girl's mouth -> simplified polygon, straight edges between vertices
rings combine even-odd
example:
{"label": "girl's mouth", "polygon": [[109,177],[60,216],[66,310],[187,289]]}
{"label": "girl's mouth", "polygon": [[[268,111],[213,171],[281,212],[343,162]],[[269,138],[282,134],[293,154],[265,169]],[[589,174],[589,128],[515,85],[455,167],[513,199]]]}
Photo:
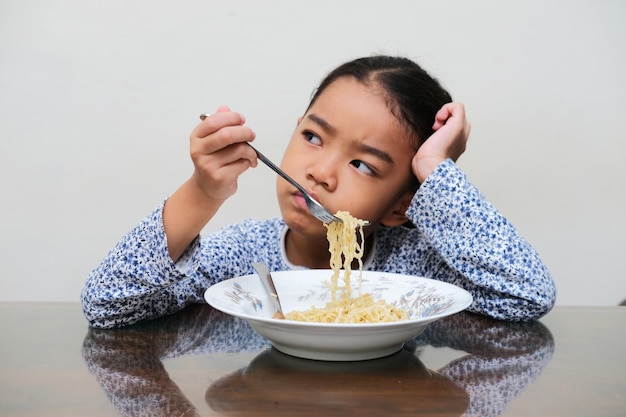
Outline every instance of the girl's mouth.
{"label": "girl's mouth", "polygon": [[309,211],[304,198],[301,193],[296,191],[292,195],[294,199],[296,206],[305,210]]}

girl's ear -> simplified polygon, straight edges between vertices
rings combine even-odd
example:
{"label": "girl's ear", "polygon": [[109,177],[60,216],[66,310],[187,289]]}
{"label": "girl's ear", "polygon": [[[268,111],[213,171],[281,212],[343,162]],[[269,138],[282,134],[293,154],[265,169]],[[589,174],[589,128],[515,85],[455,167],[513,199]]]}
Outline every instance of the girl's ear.
{"label": "girl's ear", "polygon": [[391,227],[398,226],[404,224],[409,221],[409,220],[405,213],[409,206],[414,195],[414,191],[408,191],[400,197],[395,204],[382,219],[381,223],[386,226]]}

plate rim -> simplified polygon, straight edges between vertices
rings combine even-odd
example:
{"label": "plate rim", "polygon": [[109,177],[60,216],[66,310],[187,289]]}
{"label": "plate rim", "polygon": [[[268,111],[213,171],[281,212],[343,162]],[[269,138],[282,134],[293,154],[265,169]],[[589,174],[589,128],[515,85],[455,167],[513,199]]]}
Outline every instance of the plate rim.
{"label": "plate rim", "polygon": [[[420,281],[433,282],[438,286],[451,287],[462,296],[455,300],[455,307],[426,317],[391,322],[369,323],[324,323],[289,320],[258,316],[234,311],[214,304],[209,299],[210,294],[236,280],[249,279],[258,275],[253,273],[225,279],[214,284],[207,288],[204,293],[204,300],[212,307],[227,314],[246,320],[252,320],[266,324],[279,323],[281,327],[294,328],[345,329],[366,329],[404,327],[415,325],[423,325],[431,322],[463,311],[469,307],[473,301],[473,296],[466,290],[454,284],[439,280],[422,276],[380,271],[364,270],[363,274],[381,274],[406,277]],[[332,273],[331,269],[308,269],[296,271],[307,273],[319,273],[323,271]],[[292,273],[296,270],[288,270],[284,271],[271,271],[277,277],[286,273]]]}

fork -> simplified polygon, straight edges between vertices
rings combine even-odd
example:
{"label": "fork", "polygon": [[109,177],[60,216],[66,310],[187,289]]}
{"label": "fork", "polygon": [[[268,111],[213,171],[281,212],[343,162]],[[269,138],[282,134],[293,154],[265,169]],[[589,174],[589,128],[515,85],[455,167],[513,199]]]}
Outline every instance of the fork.
{"label": "fork", "polygon": [[[305,200],[307,206],[312,215],[321,221],[328,224],[334,222],[342,222],[342,220],[331,213],[318,202],[298,183],[272,162],[248,142],[246,142],[256,153],[258,158],[270,168],[296,188],[299,190]],[[199,116],[201,120],[203,120],[210,115],[209,114],[203,114]]]}

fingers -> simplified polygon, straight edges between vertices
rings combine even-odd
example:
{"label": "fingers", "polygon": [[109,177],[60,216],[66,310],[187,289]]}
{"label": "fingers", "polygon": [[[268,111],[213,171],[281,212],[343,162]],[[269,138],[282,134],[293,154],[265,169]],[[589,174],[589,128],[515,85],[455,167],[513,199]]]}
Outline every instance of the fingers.
{"label": "fingers", "polygon": [[469,122],[467,122],[464,104],[452,102],[454,103],[447,103],[437,112],[433,126],[435,132],[446,126],[446,130],[449,130],[458,134],[465,140],[468,138],[471,130],[471,126]]}
{"label": "fingers", "polygon": [[435,120],[433,126],[433,130],[437,130],[442,127],[450,116],[450,112],[447,104],[446,104],[437,112],[435,116]]}
{"label": "fingers", "polygon": [[213,115],[205,114],[201,115],[202,122],[196,127],[192,133],[192,137],[198,137],[200,138],[205,137],[225,127],[232,126],[242,126],[245,122],[245,118],[240,114],[236,112],[232,112],[227,106],[223,106],[218,108],[216,113],[212,114]]}
{"label": "fingers", "polygon": [[470,125],[466,119],[464,104],[459,103],[447,103],[436,113],[433,125],[434,133],[422,145],[417,152],[413,160],[413,170],[420,183],[443,161],[448,158],[456,161],[465,150],[468,137],[470,130]]}
{"label": "fingers", "polygon": [[[223,105],[218,108],[216,112],[225,112],[230,111],[230,108],[227,106]],[[208,117],[212,116],[211,115],[210,113],[204,113],[200,115],[200,119],[203,121]]]}
{"label": "fingers", "polygon": [[446,104],[436,113],[433,128],[436,131],[444,125],[450,120],[453,119],[459,123],[459,125],[466,123],[465,108],[463,104],[455,102],[451,102]]}
{"label": "fingers", "polygon": [[202,122],[193,130],[190,139],[190,155],[195,167],[194,178],[207,195],[214,199],[226,198],[236,191],[238,177],[246,170],[251,167],[255,167],[258,163],[255,151],[245,143],[254,140],[255,132],[245,125],[245,119],[241,114],[231,111],[228,106],[221,106],[211,115],[205,114],[201,115]]}
{"label": "fingers", "polygon": [[206,143],[202,145],[206,147],[206,152],[213,152],[224,147],[241,142],[248,142],[254,140],[255,134],[249,127],[245,126],[245,118],[240,114],[236,112],[232,112],[228,106],[220,106],[214,114],[202,114],[200,117],[202,121],[192,132],[191,137],[192,141],[199,139]]}

